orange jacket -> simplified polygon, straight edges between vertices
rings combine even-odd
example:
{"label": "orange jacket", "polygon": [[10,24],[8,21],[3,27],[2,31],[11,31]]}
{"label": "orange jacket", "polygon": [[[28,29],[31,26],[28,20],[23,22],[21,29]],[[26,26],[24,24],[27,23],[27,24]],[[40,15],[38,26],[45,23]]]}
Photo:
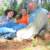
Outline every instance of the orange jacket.
{"label": "orange jacket", "polygon": [[18,20],[18,23],[24,24],[28,24],[29,22],[29,16],[27,15],[23,16],[22,17],[22,18]]}

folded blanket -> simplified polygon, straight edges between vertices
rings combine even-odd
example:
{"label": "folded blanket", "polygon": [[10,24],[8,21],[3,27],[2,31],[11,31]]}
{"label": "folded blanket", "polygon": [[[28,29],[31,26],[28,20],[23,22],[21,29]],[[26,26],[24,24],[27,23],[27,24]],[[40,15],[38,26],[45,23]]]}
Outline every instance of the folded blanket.
{"label": "folded blanket", "polygon": [[11,28],[4,27],[0,27],[0,38],[7,38],[5,39],[10,38],[14,38],[16,35],[16,30],[15,30]]}
{"label": "folded blanket", "polygon": [[13,38],[16,37],[16,32],[21,29],[25,27],[26,27],[26,25],[20,24],[10,23],[8,23],[0,27],[0,38],[7,38],[5,39],[9,38]]}

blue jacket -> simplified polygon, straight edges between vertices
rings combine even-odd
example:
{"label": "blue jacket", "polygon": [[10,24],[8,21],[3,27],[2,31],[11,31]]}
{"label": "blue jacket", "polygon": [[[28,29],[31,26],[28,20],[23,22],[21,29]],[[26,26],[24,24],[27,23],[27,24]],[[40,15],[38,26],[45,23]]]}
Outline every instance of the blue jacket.
{"label": "blue jacket", "polygon": [[3,23],[0,24],[0,38],[12,38],[16,37],[16,33],[18,30],[23,28],[27,26],[22,24],[17,24],[11,20],[6,20],[6,17],[5,20],[4,19]]}
{"label": "blue jacket", "polygon": [[30,23],[35,21],[39,14],[44,12],[44,13],[48,14],[48,11],[46,9],[42,8],[38,7],[40,8],[38,8],[34,10],[30,13],[30,20],[29,18]]}

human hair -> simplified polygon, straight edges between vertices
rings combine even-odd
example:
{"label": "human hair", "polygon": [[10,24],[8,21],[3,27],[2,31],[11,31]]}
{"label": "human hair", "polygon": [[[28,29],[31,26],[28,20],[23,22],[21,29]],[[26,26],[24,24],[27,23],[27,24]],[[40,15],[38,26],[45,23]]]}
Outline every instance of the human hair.
{"label": "human hair", "polygon": [[17,20],[22,18],[22,14],[20,13],[21,14],[17,15],[16,20],[17,18]]}
{"label": "human hair", "polygon": [[16,11],[11,9],[7,9],[6,11],[5,9],[5,15],[6,17],[8,13],[12,11],[13,13],[14,11],[14,15],[11,17],[15,17],[17,14],[17,12]]}
{"label": "human hair", "polygon": [[34,36],[35,40],[38,36],[38,38],[43,38],[41,36],[37,34],[37,35]]}

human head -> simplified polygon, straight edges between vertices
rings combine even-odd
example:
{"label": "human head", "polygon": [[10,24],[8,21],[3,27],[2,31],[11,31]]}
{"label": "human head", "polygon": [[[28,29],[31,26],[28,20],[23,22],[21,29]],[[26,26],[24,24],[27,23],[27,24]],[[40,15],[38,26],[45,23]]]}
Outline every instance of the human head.
{"label": "human head", "polygon": [[48,18],[50,18],[50,11],[48,14]]}
{"label": "human head", "polygon": [[48,41],[50,41],[50,31],[47,30],[44,35],[44,39]]}
{"label": "human head", "polygon": [[24,9],[21,9],[21,11],[22,15],[26,15],[27,13],[26,9],[22,8]]}
{"label": "human head", "polygon": [[15,17],[17,13],[17,12],[11,9],[7,9],[5,12],[5,16],[9,17],[10,18]]}
{"label": "human head", "polygon": [[33,1],[31,2],[29,2],[28,5],[28,9],[31,10],[31,11],[36,9],[37,7],[37,2]]}

